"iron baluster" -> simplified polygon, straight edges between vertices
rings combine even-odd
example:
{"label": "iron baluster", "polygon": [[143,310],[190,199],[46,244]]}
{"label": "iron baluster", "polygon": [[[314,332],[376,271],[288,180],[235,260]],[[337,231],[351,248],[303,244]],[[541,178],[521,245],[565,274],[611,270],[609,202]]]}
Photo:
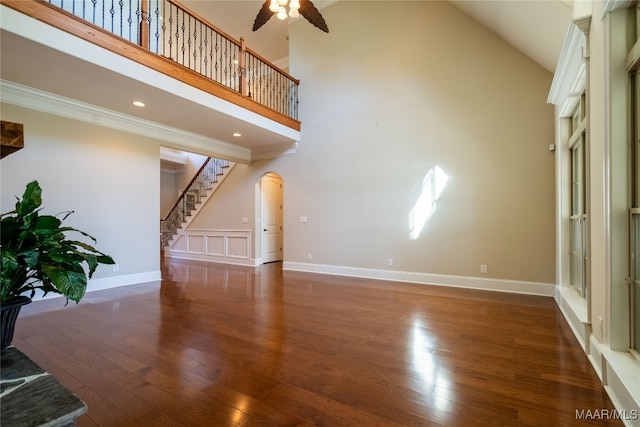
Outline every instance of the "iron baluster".
{"label": "iron baluster", "polygon": [[245,47],[243,41],[238,42],[225,36],[211,25],[190,13],[173,0],[116,0],[99,0],[84,0],[80,1],[60,0],[48,0],[49,4],[65,10],[124,39],[137,43],[152,52],[174,61],[262,104],[282,114],[297,119],[298,113],[298,82],[286,74],[263,60]]}

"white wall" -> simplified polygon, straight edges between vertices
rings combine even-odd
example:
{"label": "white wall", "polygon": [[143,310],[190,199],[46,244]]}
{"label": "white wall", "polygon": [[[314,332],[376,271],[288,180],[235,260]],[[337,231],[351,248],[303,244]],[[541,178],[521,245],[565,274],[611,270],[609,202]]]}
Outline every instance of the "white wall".
{"label": "white wall", "polygon": [[[554,282],[554,157],[547,148],[554,140],[553,107],[545,102],[553,76],[447,2],[339,2],[322,10],[331,32],[327,35],[302,20],[291,24],[290,41],[291,73],[301,80],[300,95],[301,140],[296,155],[236,167],[213,198],[210,210],[193,221],[192,228],[242,228],[241,217],[253,218],[248,227],[259,231],[259,224],[252,226],[260,211],[254,202],[255,185],[263,174],[273,170],[284,178],[284,254],[286,262],[470,277],[478,277],[549,284]],[[411,210],[420,197],[423,179],[437,165],[450,177],[433,213],[417,239],[411,239]],[[480,264],[488,265],[488,274],[480,275]],[[388,258],[395,260],[392,269],[387,266]],[[300,216],[308,217],[308,223],[300,223]]]}
{"label": "white wall", "polygon": [[159,279],[159,159],[159,145],[157,141],[106,128],[5,104],[2,104],[2,120],[24,124],[25,148],[2,159],[0,163],[1,189],[1,212],[13,210],[16,196],[22,196],[26,183],[37,179],[43,190],[43,212],[49,214],[72,210],[76,211],[65,223],[90,234],[97,239],[97,248],[113,257],[119,265],[119,272],[114,272],[112,266],[99,266],[88,290]]}

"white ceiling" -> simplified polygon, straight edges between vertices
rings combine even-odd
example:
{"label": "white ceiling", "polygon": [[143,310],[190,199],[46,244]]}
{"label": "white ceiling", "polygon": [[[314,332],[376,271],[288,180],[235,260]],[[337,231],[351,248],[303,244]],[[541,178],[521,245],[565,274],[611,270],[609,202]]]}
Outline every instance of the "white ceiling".
{"label": "white ceiling", "polygon": [[457,7],[481,23],[516,48],[549,71],[554,73],[572,16],[572,9],[570,2],[557,0],[502,1],[498,0],[449,0]]}

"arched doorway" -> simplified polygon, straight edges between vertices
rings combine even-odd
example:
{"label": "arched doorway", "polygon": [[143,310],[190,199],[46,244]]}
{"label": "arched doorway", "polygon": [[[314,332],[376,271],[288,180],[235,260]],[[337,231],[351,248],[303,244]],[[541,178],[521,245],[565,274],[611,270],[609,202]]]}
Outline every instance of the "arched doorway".
{"label": "arched doorway", "polygon": [[283,181],[280,175],[273,173],[267,173],[260,179],[261,233],[262,233],[261,240],[262,263],[274,262],[283,260]]}

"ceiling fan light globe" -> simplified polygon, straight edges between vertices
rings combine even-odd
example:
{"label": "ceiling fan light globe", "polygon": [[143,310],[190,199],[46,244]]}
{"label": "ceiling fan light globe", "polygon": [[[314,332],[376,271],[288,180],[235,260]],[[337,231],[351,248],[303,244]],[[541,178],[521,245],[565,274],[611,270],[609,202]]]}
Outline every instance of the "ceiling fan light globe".
{"label": "ceiling fan light globe", "polygon": [[285,20],[287,17],[287,13],[284,7],[282,5],[275,16],[280,20]]}
{"label": "ceiling fan light globe", "polygon": [[289,4],[289,8],[292,9],[296,9],[296,10],[300,8],[300,5],[299,0],[291,0]]}
{"label": "ceiling fan light globe", "polygon": [[276,0],[278,5],[281,6],[286,6],[288,2],[288,0]]}
{"label": "ceiling fan light globe", "polygon": [[289,17],[293,19],[294,19],[300,16],[298,9],[293,9],[293,8],[289,10]]}
{"label": "ceiling fan light globe", "polygon": [[276,12],[279,10],[279,5],[278,5],[276,0],[271,0],[270,2],[269,9],[270,11],[275,13]]}

